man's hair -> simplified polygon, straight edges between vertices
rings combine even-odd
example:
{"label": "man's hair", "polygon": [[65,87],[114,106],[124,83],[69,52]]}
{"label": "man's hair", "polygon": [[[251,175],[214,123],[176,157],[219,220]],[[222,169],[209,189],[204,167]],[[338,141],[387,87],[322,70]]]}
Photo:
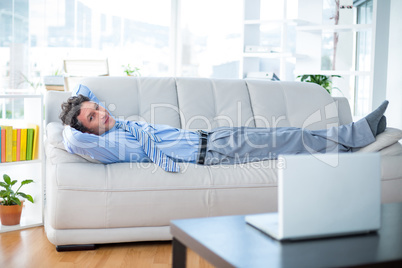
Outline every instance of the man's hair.
{"label": "man's hair", "polygon": [[77,95],[79,96],[73,96],[68,99],[67,102],[65,102],[61,105],[62,111],[59,117],[63,123],[63,124],[68,125],[82,132],[89,132],[89,129],[84,126],[78,119],[77,117],[78,117],[81,111],[81,107],[82,103],[86,101],[90,101],[91,100],[87,97],[82,95]]}

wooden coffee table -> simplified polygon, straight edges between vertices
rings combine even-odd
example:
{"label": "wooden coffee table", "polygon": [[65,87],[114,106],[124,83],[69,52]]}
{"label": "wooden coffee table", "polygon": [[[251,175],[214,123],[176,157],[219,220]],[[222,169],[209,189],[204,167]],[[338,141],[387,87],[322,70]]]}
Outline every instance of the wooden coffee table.
{"label": "wooden coffee table", "polygon": [[229,216],[205,218],[176,220],[171,222],[171,233],[173,237],[173,267],[186,267],[186,251],[188,247],[216,267],[334,267],[357,266],[382,267],[402,267],[402,203],[393,203],[391,204],[383,204],[381,213],[382,221],[381,229],[377,232],[359,235],[310,240],[279,242],[259,231],[246,223],[243,216]]}

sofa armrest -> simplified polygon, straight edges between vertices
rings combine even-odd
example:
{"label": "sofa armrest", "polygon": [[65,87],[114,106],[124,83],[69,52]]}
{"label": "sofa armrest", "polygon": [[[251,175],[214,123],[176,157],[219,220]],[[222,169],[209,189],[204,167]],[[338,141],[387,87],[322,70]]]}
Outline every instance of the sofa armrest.
{"label": "sofa armrest", "polygon": [[381,151],[381,150],[398,142],[402,137],[402,130],[394,128],[386,128],[384,132],[378,135],[377,136],[375,142],[372,143],[360,149],[358,152],[374,152]]}

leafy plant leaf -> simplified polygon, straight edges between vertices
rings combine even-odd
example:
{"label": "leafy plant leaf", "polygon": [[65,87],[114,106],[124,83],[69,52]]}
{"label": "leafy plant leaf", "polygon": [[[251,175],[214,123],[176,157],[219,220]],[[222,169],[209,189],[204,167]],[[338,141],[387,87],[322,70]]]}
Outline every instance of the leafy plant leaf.
{"label": "leafy plant leaf", "polygon": [[5,174],[3,175],[3,179],[9,186],[11,184],[11,180],[9,176]]}
{"label": "leafy plant leaf", "polygon": [[5,196],[6,192],[6,190],[1,190],[0,193],[0,197],[3,198]]}
{"label": "leafy plant leaf", "polygon": [[332,90],[332,80],[329,78],[334,77],[342,78],[338,75],[327,75],[329,76],[323,75],[314,75],[310,74],[308,75],[301,75],[297,76],[297,78],[301,78],[301,82],[306,82],[315,83],[321,86],[330,94],[331,94]]}
{"label": "leafy plant leaf", "polygon": [[30,195],[26,195],[27,200],[31,202],[32,203],[34,203],[34,200],[32,196]]}
{"label": "leafy plant leaf", "polygon": [[25,194],[25,193],[20,192],[16,194],[26,199],[32,203],[34,203],[33,197],[30,195]]}
{"label": "leafy plant leaf", "polygon": [[28,179],[30,180],[25,180],[21,182],[21,186],[24,185],[34,182],[35,181]]}
{"label": "leafy plant leaf", "polygon": [[12,202],[16,204],[21,205],[21,203],[19,199],[15,197],[12,197],[10,198]]}
{"label": "leafy plant leaf", "polygon": [[5,190],[0,191],[0,197],[3,199],[2,204],[5,205],[12,205],[16,204],[20,205],[21,203],[19,199],[15,196],[21,196],[29,201],[33,203],[34,201],[31,195],[26,194],[18,191],[24,185],[34,182],[34,181],[30,179],[22,181],[20,186],[16,191],[15,193],[13,189],[12,190],[12,186],[16,184],[19,181],[15,180],[11,181],[11,178],[6,174],[4,174],[3,177],[4,182],[0,182],[0,186],[5,188]]}
{"label": "leafy plant leaf", "polygon": [[11,195],[12,191],[13,190],[9,189],[5,191],[4,196],[6,196],[6,197]]}

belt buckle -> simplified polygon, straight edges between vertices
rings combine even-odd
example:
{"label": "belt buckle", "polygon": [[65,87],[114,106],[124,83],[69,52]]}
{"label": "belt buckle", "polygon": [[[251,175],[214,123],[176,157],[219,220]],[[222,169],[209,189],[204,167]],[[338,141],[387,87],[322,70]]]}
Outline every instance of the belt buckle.
{"label": "belt buckle", "polygon": [[201,130],[197,130],[198,133],[200,137],[200,149],[197,161],[198,164],[204,165],[205,161],[206,152],[207,146],[207,141],[209,133],[206,131]]}
{"label": "belt buckle", "polygon": [[202,130],[197,130],[198,134],[199,132],[200,137],[206,139],[209,133],[209,132]]}

